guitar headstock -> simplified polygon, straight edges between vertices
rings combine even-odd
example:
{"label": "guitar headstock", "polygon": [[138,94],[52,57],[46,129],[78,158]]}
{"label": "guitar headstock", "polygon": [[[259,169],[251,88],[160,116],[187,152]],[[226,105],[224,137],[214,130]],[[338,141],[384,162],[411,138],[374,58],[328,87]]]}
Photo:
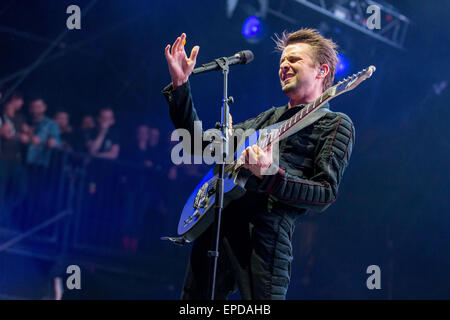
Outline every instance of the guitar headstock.
{"label": "guitar headstock", "polygon": [[376,69],[374,65],[370,66],[366,69],[364,69],[356,74],[354,74],[340,81],[333,87],[336,90],[332,90],[335,92],[332,92],[332,96],[336,96],[345,92],[352,90],[358,86],[361,82],[371,77],[374,72],[375,72]]}

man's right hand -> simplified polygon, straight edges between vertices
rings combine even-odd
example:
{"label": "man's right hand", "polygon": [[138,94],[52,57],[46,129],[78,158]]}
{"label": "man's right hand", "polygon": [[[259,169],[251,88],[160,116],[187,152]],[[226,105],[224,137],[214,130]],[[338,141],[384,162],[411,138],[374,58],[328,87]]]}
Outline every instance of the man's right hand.
{"label": "man's right hand", "polygon": [[172,50],[170,50],[170,44],[166,45],[165,52],[166,59],[168,63],[170,75],[171,75],[173,88],[175,89],[185,83],[192,72],[196,63],[196,59],[200,48],[196,46],[192,49],[190,57],[188,59],[187,57],[184,46],[186,35],[184,32],[180,37],[177,38],[172,47]]}

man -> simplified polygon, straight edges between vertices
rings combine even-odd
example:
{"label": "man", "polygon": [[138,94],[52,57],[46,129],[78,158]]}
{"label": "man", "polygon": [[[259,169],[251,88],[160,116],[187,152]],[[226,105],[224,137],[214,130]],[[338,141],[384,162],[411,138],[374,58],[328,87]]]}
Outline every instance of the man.
{"label": "man", "polygon": [[1,145],[0,158],[21,162],[23,155],[23,145],[29,142],[29,137],[28,135],[29,129],[23,116],[20,111],[24,103],[23,96],[18,92],[12,94],[3,107],[3,112],[0,116],[0,131]]}
{"label": "man", "polygon": [[124,155],[124,159],[136,164],[150,168],[153,168],[157,170],[161,170],[161,164],[160,166],[159,156],[160,150],[157,150],[159,145],[159,137],[160,133],[158,128],[151,128],[146,125],[139,125],[136,130],[136,134],[135,139],[129,146],[127,151]]}
{"label": "man", "polygon": [[87,131],[96,127],[95,120],[93,116],[89,115],[86,115],[82,118],[80,127],[81,131]]}
{"label": "man", "polygon": [[73,129],[70,123],[70,116],[68,112],[64,110],[59,110],[54,114],[53,119],[57,124],[60,130],[61,144],[61,148],[65,150],[73,150],[75,146],[74,135]]}
{"label": "man", "polygon": [[[285,299],[289,283],[292,257],[292,238],[295,219],[308,210],[323,211],[336,199],[339,184],[350,157],[354,141],[354,127],[349,117],[341,113],[327,112],[322,118],[279,143],[279,167],[273,163],[271,154],[256,146],[250,146],[243,153],[241,159],[253,175],[246,184],[246,195],[232,202],[224,209],[223,216],[216,285],[216,299],[225,299],[238,286],[242,299]],[[315,29],[302,29],[292,33],[285,33],[275,41],[281,54],[279,76],[282,90],[289,99],[287,105],[267,110],[255,118],[234,126],[245,130],[251,128],[257,130],[290,118],[317,97],[333,83],[337,60],[336,46],[331,40],[323,38]],[[172,81],[163,91],[169,104],[170,115],[175,127],[193,131],[193,122],[199,119],[193,105],[188,79],[195,65],[199,47],[195,45],[188,59],[184,49],[186,35],[182,34],[174,43],[170,51],[170,44],[164,49]],[[212,228],[208,228],[194,243],[182,294],[182,299],[208,299],[209,258],[207,254],[211,244]],[[277,172],[272,175],[263,175],[270,168]]]}
{"label": "man", "polygon": [[[141,190],[145,190],[145,195],[137,198],[135,192],[132,188],[126,187],[123,191],[130,214],[128,221],[124,226],[124,234],[122,240],[123,248],[127,251],[135,252],[139,246],[150,244],[148,236],[156,236],[157,232],[148,232],[151,231],[161,231],[161,224],[156,222],[165,221],[159,215],[164,214],[166,210],[162,196],[158,197],[160,185],[154,182],[161,180],[161,175],[162,169],[160,155],[162,153],[159,147],[159,129],[150,127],[144,124],[137,126],[135,138],[128,146],[126,151],[122,153],[123,159],[133,164],[127,175],[127,185],[135,187]],[[149,171],[146,169],[151,169],[152,176],[149,179]],[[159,242],[159,238],[153,242]]]}
{"label": "man", "polygon": [[74,130],[74,143],[73,147],[75,151],[83,153],[87,153],[88,151],[87,147],[87,143],[90,139],[90,136],[96,127],[96,125],[94,117],[90,115],[83,115],[82,119],[78,128]]}
{"label": "man", "polygon": [[111,159],[117,159],[119,155],[120,147],[118,134],[114,126],[115,122],[114,111],[110,108],[104,108],[99,111],[98,119],[97,117],[98,126],[96,129],[92,129],[89,140],[87,143],[87,147],[90,154],[98,158]]}
{"label": "man", "polygon": [[60,131],[58,125],[52,120],[46,116],[47,106],[46,102],[42,98],[38,97],[30,101],[29,110],[31,117],[31,125],[30,144],[27,152],[26,163],[45,167],[49,166],[51,154],[51,149],[60,146]]}
{"label": "man", "polygon": [[13,211],[22,201],[26,193],[26,179],[23,165],[23,161],[25,146],[29,141],[29,135],[28,137],[29,128],[26,124],[25,119],[20,112],[24,102],[22,95],[15,91],[6,102],[0,115],[0,214],[0,221]]}

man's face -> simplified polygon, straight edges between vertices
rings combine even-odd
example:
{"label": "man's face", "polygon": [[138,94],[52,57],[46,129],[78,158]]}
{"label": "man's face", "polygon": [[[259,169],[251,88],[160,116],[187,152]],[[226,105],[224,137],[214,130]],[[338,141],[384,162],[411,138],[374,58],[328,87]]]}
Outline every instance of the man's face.
{"label": "man's face", "polygon": [[137,132],[137,139],[140,141],[145,140],[146,142],[149,138],[149,127],[144,125],[140,126],[139,125]]}
{"label": "man's face", "polygon": [[150,128],[149,133],[149,143],[151,146],[155,146],[158,145],[160,136],[160,132],[158,128]]}
{"label": "man's face", "polygon": [[16,112],[20,110],[22,107],[24,103],[24,100],[21,98],[16,98],[12,101]]}
{"label": "man's face", "polygon": [[100,127],[105,128],[107,128],[114,124],[115,120],[114,119],[114,114],[112,110],[102,110],[99,115],[98,120]]}
{"label": "man's face", "polygon": [[64,112],[59,112],[55,114],[54,119],[56,123],[57,123],[60,128],[64,128],[68,126],[69,124],[69,117],[68,113]]}
{"label": "man's face", "polygon": [[296,43],[286,46],[282,53],[280,61],[279,76],[283,92],[289,96],[295,95],[297,93],[301,90],[305,92],[313,89],[319,69],[315,64],[313,58],[313,49],[309,44],[303,43]]}
{"label": "man's face", "polygon": [[85,116],[82,120],[81,125],[81,129],[85,130],[94,128],[95,126],[95,122],[93,117],[91,116]]}
{"label": "man's face", "polygon": [[15,112],[19,111],[22,107],[24,103],[24,102],[22,98],[13,98],[10,102],[5,105],[5,106],[8,111]]}
{"label": "man's face", "polygon": [[30,103],[29,111],[32,116],[40,116],[44,114],[47,108],[46,104],[45,103],[42,99],[38,99],[40,100],[35,100]]}

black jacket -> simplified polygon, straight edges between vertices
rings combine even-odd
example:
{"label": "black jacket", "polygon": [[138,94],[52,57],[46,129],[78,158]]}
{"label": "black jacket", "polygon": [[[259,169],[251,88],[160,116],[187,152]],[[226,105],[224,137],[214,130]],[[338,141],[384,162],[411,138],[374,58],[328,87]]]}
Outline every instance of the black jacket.
{"label": "black jacket", "polygon": [[[250,192],[262,192],[268,195],[269,212],[273,203],[280,203],[287,208],[293,209],[298,213],[303,213],[309,209],[320,212],[324,210],[337,199],[339,185],[350,158],[355,139],[355,130],[351,120],[346,114],[335,112],[329,112],[325,116],[291,136],[281,141],[279,146],[280,156],[276,174],[264,176],[263,180],[254,177],[253,181],[254,187],[250,188]],[[183,128],[189,130],[193,136],[193,121],[200,121],[193,104],[189,81],[174,90],[171,85],[164,88],[163,92],[169,105],[171,119],[176,128]],[[306,105],[301,105],[289,108],[287,106],[272,108],[260,114],[256,117],[239,124],[233,125],[233,129],[240,128],[245,130],[251,128],[257,130],[289,118]]]}

